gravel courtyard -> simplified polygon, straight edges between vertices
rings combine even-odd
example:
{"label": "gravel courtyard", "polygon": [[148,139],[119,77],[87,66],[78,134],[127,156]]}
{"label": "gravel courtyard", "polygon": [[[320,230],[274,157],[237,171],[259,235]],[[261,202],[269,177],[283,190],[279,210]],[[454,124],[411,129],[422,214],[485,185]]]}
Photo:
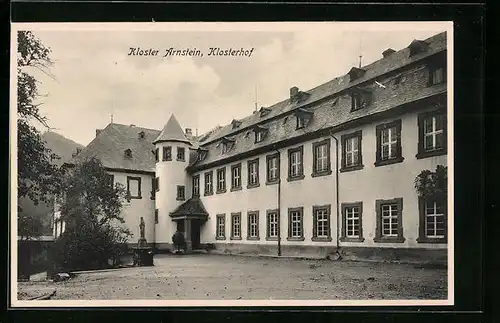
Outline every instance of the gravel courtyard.
{"label": "gravel courtyard", "polygon": [[447,269],[407,264],[375,263],[323,260],[309,260],[247,257],[223,255],[156,255],[154,267],[127,268],[110,271],[80,274],[68,281],[55,283],[50,281],[18,283],[18,299],[27,299],[57,290],[53,299],[78,300],[171,299],[329,299],[447,299]]}

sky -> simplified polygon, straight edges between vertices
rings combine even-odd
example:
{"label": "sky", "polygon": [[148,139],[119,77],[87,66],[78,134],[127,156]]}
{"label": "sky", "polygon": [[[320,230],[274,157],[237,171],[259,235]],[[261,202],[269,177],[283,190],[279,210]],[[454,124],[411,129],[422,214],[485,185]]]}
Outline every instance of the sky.
{"label": "sky", "polygon": [[[51,57],[54,63],[50,70],[51,77],[37,71],[32,71],[40,82],[41,113],[47,117],[52,130],[85,146],[95,137],[95,130],[109,125],[112,114],[114,122],[161,130],[173,112],[183,128],[192,128],[194,133],[203,134],[218,125],[225,125],[236,119],[250,115],[257,106],[270,106],[289,97],[289,88],[295,86],[305,91],[346,73],[354,66],[359,66],[360,54],[363,66],[381,58],[384,50],[388,48],[399,50],[408,46],[413,39],[425,39],[447,29],[443,24],[422,24],[410,23],[395,25],[350,25],[330,23],[293,26],[285,23],[262,26],[255,24],[241,26],[227,25],[223,28],[198,23],[187,28],[180,24],[164,26],[157,24],[153,27],[136,30],[132,27],[111,28],[99,27],[74,29],[70,26],[32,29],[34,34],[51,50]],[[251,57],[219,57],[207,56],[211,47],[253,50]],[[176,49],[195,48],[204,53],[203,57],[162,57],[170,46]],[[157,56],[128,56],[131,47],[160,50]]]}

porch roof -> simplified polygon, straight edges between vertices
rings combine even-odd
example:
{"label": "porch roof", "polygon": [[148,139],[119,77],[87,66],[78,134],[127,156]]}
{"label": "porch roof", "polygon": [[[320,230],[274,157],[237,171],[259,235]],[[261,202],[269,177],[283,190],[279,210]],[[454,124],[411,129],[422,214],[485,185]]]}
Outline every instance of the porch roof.
{"label": "porch roof", "polygon": [[189,199],[181,205],[177,207],[177,209],[170,213],[170,217],[175,218],[184,218],[193,217],[206,219],[208,217],[208,213],[205,208],[201,200],[197,196]]}

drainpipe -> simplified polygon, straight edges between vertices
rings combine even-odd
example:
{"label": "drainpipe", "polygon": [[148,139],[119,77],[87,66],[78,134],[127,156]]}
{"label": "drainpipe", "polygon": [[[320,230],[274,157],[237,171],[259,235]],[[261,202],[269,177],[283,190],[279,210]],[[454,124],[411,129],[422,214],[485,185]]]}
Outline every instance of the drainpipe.
{"label": "drainpipe", "polygon": [[340,256],[339,249],[339,198],[339,144],[338,139],[334,136],[332,132],[329,132],[330,136],[335,140],[336,146],[336,169],[335,173],[336,189],[336,242],[337,252],[338,256]]}
{"label": "drainpipe", "polygon": [[[278,175],[277,192],[277,197],[278,217],[278,239],[277,243],[278,249],[278,256],[281,256],[281,204],[280,206],[281,200],[281,169],[280,171],[281,165],[281,157],[280,152],[279,150],[275,148],[275,150],[278,154],[278,159],[279,163],[278,167],[278,171],[279,177]],[[267,164],[266,167],[267,169]]]}

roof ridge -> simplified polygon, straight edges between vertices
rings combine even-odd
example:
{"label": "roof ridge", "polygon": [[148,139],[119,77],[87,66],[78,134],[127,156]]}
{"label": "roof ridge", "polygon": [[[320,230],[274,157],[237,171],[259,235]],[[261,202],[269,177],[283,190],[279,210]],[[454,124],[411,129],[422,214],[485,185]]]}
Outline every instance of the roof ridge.
{"label": "roof ridge", "polygon": [[[129,123],[128,125],[126,124],[117,123],[113,122],[114,123],[109,123],[103,130],[107,128],[110,125],[115,125],[127,127],[131,127],[131,125]],[[155,131],[160,132],[161,130],[149,128],[138,126],[134,124],[133,127],[140,129],[147,130]]]}

